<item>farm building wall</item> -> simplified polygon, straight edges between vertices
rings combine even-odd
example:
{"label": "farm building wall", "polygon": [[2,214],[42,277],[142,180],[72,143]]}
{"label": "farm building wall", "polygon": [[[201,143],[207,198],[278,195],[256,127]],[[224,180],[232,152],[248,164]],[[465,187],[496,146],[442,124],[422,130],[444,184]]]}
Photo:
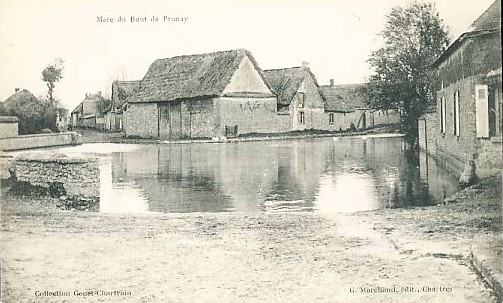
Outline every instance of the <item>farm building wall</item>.
{"label": "farm building wall", "polygon": [[226,125],[227,127],[227,136],[230,128],[237,126],[237,134],[258,133],[270,133],[285,132],[289,130],[289,115],[278,115],[276,110],[277,106],[277,100],[273,97],[266,98],[240,97],[221,97],[215,104],[215,108],[217,113],[216,118],[216,127],[215,131],[217,136],[226,136]]}
{"label": "farm building wall", "polygon": [[159,125],[158,120],[158,103],[129,103],[127,111],[125,112],[125,116],[126,120],[124,124],[124,128],[126,136],[132,137],[153,138],[158,138]]}

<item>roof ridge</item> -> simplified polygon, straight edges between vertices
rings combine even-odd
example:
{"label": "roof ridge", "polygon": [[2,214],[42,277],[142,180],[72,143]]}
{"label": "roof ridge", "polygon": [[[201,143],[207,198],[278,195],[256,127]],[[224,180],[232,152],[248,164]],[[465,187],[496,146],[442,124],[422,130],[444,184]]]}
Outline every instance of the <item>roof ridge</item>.
{"label": "roof ridge", "polygon": [[263,70],[264,72],[271,71],[283,70],[294,69],[302,68],[302,66],[296,66],[296,67],[280,68],[271,69]]}
{"label": "roof ridge", "polygon": [[182,55],[178,55],[170,57],[160,58],[157,59],[153,62],[160,61],[171,59],[188,58],[188,57],[203,56],[219,54],[235,52],[240,53],[240,52],[249,53],[249,51],[243,48],[239,48],[237,49],[233,49],[221,51],[217,51],[204,53],[199,53],[187,55],[187,54]]}
{"label": "roof ridge", "polygon": [[495,15],[499,16],[500,18],[501,10],[501,0],[496,0],[477,18],[463,34],[467,34],[473,32],[488,30],[495,29],[501,29],[501,20],[497,23],[496,27],[477,29],[477,26],[480,27],[480,23],[489,22],[487,21],[492,22],[492,20],[486,20],[491,17],[490,15],[497,12],[495,11],[499,7],[500,9],[500,13]]}

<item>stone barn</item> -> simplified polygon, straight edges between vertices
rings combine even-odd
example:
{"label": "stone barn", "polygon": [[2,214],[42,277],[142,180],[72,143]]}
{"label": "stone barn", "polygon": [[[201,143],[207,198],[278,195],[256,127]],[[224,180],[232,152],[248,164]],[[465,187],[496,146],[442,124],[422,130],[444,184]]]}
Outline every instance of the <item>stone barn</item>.
{"label": "stone barn", "polygon": [[126,112],[125,135],[131,137],[156,138],[168,140],[188,138],[233,137],[248,133],[262,133],[277,132],[281,129],[277,117],[277,103],[274,91],[265,80],[262,72],[250,52],[240,49],[203,54],[179,56],[154,61],[128,101],[128,108]]}
{"label": "stone barn", "polygon": [[502,92],[501,13],[501,1],[497,0],[473,23],[469,29],[453,42],[434,64],[438,71],[440,88],[437,92],[437,101],[436,108],[423,115],[419,120],[419,142],[420,146],[442,163],[448,169],[459,176],[470,165],[475,165],[475,172],[480,178],[501,171],[502,165],[502,109],[503,105]]}
{"label": "stone barn", "polygon": [[278,113],[283,120],[286,115],[288,119],[288,128],[282,131],[293,131],[309,129],[323,129],[324,123],[323,117],[324,115],[324,101],[322,95],[320,95],[318,84],[316,78],[309,68],[307,62],[303,62],[301,67],[266,70],[264,73],[267,80],[271,85],[277,94],[278,102]]}

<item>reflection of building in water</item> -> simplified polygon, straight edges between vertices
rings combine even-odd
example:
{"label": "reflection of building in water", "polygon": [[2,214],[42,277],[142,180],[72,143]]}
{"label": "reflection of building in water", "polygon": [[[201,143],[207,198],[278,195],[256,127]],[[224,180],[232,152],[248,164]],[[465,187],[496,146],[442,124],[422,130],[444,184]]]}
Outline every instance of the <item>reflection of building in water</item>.
{"label": "reflection of building in water", "polygon": [[[190,145],[182,146],[160,145],[162,146],[152,146],[128,153],[113,155],[121,159],[123,164],[114,169],[118,176],[125,172],[123,182],[133,182],[143,189],[149,203],[149,210],[163,212],[185,212],[189,211],[214,212],[224,211],[229,208],[229,198],[224,193],[216,181],[211,162],[211,153],[200,154],[197,161],[192,154]],[[205,163],[207,165],[196,165]],[[205,154],[205,158],[200,157]]]}
{"label": "reflection of building in water", "polygon": [[455,176],[450,175],[443,169],[442,169],[434,159],[428,156],[426,152],[422,151],[419,155],[420,165],[419,163],[420,173],[420,178],[427,188],[431,196],[435,198],[435,202],[439,203],[449,196],[455,193],[457,189],[457,184]]}
{"label": "reflection of building in water", "polygon": [[428,187],[437,202],[439,194],[443,198],[443,188],[452,189],[449,179],[441,174],[439,169],[429,166],[427,177],[418,169],[419,161],[413,154],[407,155],[401,150],[401,138],[369,138],[342,138],[247,142],[235,144],[202,144],[150,145],[128,153],[114,153],[112,157],[112,177],[114,186],[128,186],[142,190],[151,211],[172,212],[199,211],[238,211],[243,212],[289,210],[352,211],[389,207],[415,206],[429,204]]}

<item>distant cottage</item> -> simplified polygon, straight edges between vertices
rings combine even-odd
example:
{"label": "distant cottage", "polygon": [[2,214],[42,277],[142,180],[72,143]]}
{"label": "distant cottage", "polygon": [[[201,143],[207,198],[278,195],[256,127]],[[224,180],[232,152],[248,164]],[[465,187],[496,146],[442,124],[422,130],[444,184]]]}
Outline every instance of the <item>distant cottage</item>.
{"label": "distant cottage", "polygon": [[316,78],[310,70],[307,63],[303,62],[302,66],[298,67],[268,70],[264,70],[265,77],[277,94],[277,102],[278,114],[289,115],[287,129],[282,129],[282,131],[293,131],[309,129],[323,129],[324,101],[322,95],[320,95],[318,84]]}
{"label": "distant cottage", "polygon": [[365,84],[353,84],[335,85],[332,79],[329,85],[320,86],[320,90],[325,102],[325,115],[324,119],[327,126],[325,129],[333,131],[341,131],[352,129],[356,129],[360,130],[364,129],[371,128],[377,125],[393,124],[399,122],[399,114],[395,111],[385,111],[372,109],[366,105],[364,92]]}
{"label": "distant cottage", "polygon": [[475,166],[477,175],[481,178],[502,170],[502,88],[501,21],[501,0],[497,0],[472,24],[468,31],[463,34],[455,41],[449,47],[436,61],[434,65],[438,70],[441,86],[437,94],[437,103],[436,108],[431,110],[419,119],[419,133],[420,147],[438,159],[448,168],[459,175],[467,167]]}
{"label": "distant cottage", "polygon": [[134,89],[138,87],[140,81],[114,81],[112,84],[111,103],[109,107],[108,107],[103,114],[105,120],[104,125],[106,130],[115,131],[122,131],[124,123],[124,112],[127,108],[127,100],[132,96]]}
{"label": "distant cottage", "polygon": [[129,99],[126,113],[125,134],[131,136],[166,139],[224,137],[233,137],[240,134],[278,132],[281,128],[277,120],[277,103],[274,91],[265,80],[257,63],[247,50],[235,50],[159,59],[154,62]]}
{"label": "distant cottage", "polygon": [[96,128],[104,128],[104,120],[99,110],[99,102],[102,102],[104,99],[100,92],[96,93],[89,93],[85,95],[85,99],[71,112],[71,121],[73,127]]}

